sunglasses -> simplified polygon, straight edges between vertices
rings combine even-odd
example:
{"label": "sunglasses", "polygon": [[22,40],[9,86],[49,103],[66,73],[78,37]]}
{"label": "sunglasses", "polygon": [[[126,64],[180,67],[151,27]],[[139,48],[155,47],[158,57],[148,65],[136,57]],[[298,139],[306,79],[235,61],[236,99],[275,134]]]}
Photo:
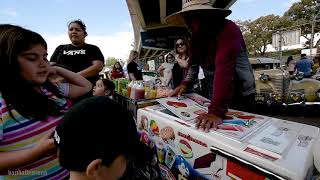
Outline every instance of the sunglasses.
{"label": "sunglasses", "polygon": [[180,47],[184,45],[186,45],[183,41],[182,43],[178,43],[177,42],[176,47]]}

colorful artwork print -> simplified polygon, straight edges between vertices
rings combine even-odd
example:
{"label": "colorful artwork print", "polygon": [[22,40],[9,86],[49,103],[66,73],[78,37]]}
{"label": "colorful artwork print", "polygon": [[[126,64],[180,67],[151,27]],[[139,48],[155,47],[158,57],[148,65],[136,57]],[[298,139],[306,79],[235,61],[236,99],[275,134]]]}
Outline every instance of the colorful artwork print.
{"label": "colorful artwork print", "polygon": [[188,177],[190,175],[190,171],[189,170],[187,166],[186,168],[186,166],[182,161],[181,164],[178,165],[178,169],[181,174],[185,177]]}
{"label": "colorful artwork print", "polygon": [[159,129],[157,124],[155,120],[150,120],[150,124],[149,128],[150,126],[149,133],[151,136],[155,135],[159,136]]}
{"label": "colorful artwork print", "polygon": [[170,106],[172,106],[176,108],[184,107],[188,107],[187,104],[186,104],[182,102],[169,101],[166,103]]}
{"label": "colorful artwork print", "polygon": [[160,171],[162,179],[169,180],[176,180],[174,176],[169,169],[165,166],[161,164],[159,164]]}
{"label": "colorful artwork print", "polygon": [[162,128],[160,132],[160,135],[163,141],[168,144],[174,147],[176,145],[174,144],[175,136],[174,131],[172,127],[167,126],[163,128]]}
{"label": "colorful artwork print", "polygon": [[227,114],[229,115],[223,120],[223,124],[218,125],[218,129],[215,131],[217,131],[225,135],[230,136],[233,138],[240,140],[253,131],[257,129],[269,120],[261,116],[249,115],[247,113],[235,111],[229,111]]}
{"label": "colorful artwork print", "polygon": [[159,163],[163,163],[165,158],[165,152],[166,154],[164,147],[164,146],[160,141],[157,145],[157,154]]}
{"label": "colorful artwork print", "polygon": [[188,158],[192,158],[193,156],[192,148],[190,144],[186,141],[182,139],[179,141],[179,147],[181,152],[183,156],[183,157]]}
{"label": "colorful artwork print", "polygon": [[175,163],[175,167],[179,172],[182,176],[188,179],[204,179],[200,173],[193,169],[191,165],[189,164],[187,160],[184,159],[181,155],[177,155],[176,158]]}
{"label": "colorful artwork print", "polygon": [[138,128],[139,130],[143,130],[147,131],[148,127],[147,129],[148,123],[148,118],[146,116],[142,115],[141,118],[141,120]]}
{"label": "colorful artwork print", "polygon": [[[227,113],[227,117],[223,120],[223,124],[219,125],[217,130],[215,131],[237,140],[241,140],[249,134],[254,131],[260,128],[264,123],[268,122],[269,118],[252,114],[247,113],[233,110],[229,110]],[[191,126],[191,127],[195,126],[194,120],[200,115],[209,112],[206,106],[201,106],[207,102],[206,98],[199,95],[193,93],[191,94],[186,94],[184,98],[170,97],[158,99],[157,100],[160,104],[166,107],[171,112],[176,115],[187,124]]]}
{"label": "colorful artwork print", "polygon": [[167,145],[167,149],[165,159],[165,163],[169,169],[171,169],[175,161],[176,155],[174,151],[168,146]]}
{"label": "colorful artwork print", "polygon": [[244,120],[238,119],[240,120],[234,119],[227,119],[222,121],[224,122],[222,123],[227,124],[232,124],[245,126],[249,126],[249,121],[248,120]]}
{"label": "colorful artwork print", "polygon": [[149,138],[147,133],[142,131],[140,135],[140,141],[147,145],[149,144]]}
{"label": "colorful artwork print", "polygon": [[220,124],[219,126],[218,124],[218,129],[227,130],[233,131],[237,131],[244,132],[244,128],[242,126],[233,124]]}
{"label": "colorful artwork print", "polygon": [[160,104],[164,106],[170,111],[177,116],[183,120],[188,121],[193,120],[201,114],[202,114],[207,112],[207,108],[200,105],[194,101],[190,99],[186,98],[169,97],[165,98],[157,99],[157,100]]}
{"label": "colorful artwork print", "polygon": [[186,94],[185,96],[190,99],[194,101],[200,105],[203,106],[207,107],[209,106],[211,102],[210,100],[199,95],[195,93],[189,93],[191,94]]}

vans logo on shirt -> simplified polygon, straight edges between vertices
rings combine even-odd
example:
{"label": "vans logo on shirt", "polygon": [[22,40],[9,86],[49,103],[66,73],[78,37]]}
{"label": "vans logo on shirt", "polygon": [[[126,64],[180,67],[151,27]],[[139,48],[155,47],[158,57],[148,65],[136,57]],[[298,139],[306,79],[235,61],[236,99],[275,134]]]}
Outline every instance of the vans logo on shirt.
{"label": "vans logo on shirt", "polygon": [[64,50],[63,53],[65,55],[75,55],[82,54],[86,54],[86,50],[70,50],[68,51]]}

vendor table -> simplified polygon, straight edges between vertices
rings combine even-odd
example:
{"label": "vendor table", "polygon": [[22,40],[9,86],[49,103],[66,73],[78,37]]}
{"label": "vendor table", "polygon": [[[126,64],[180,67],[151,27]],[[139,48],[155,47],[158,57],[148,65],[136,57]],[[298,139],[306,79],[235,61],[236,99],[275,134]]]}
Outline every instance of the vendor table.
{"label": "vendor table", "polygon": [[137,110],[144,107],[154,105],[159,103],[155,100],[157,99],[143,99],[135,100],[128,97],[120,94],[118,93],[114,93],[114,97],[113,95],[114,100],[129,111],[136,120],[137,114]]}
{"label": "vendor table", "polygon": [[[237,111],[233,110],[229,110],[227,117],[218,130],[207,133],[201,130],[195,128],[194,120],[187,121],[177,117],[161,105],[154,105],[138,109],[137,116],[137,127],[141,138],[140,140],[152,148],[157,156],[160,169],[163,179],[235,179],[304,179],[308,179],[312,176],[313,168],[313,146],[319,134],[319,128],[307,125],[264,116]],[[250,122],[244,126],[242,122]]]}

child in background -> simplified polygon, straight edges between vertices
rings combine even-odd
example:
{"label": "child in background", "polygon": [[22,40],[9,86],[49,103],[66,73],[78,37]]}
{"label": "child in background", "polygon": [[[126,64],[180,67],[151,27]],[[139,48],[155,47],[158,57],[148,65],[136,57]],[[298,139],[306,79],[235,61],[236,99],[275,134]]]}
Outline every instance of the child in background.
{"label": "child in background", "polygon": [[[148,155],[145,151],[147,146],[140,142],[136,127],[135,122],[128,112],[118,104],[106,97],[99,96],[86,99],[73,106],[66,114],[62,123],[58,125],[54,134],[55,143],[57,144],[59,149],[58,154],[61,165],[70,171],[70,179],[98,179],[117,180],[121,178],[128,180],[145,180],[146,178],[138,173],[139,169],[129,169],[133,167],[137,168],[139,166],[129,166],[134,162],[145,159]],[[156,174],[150,174],[150,179],[158,179],[159,172]]]}
{"label": "child in background", "polygon": [[114,93],[115,88],[115,84],[111,81],[107,79],[101,79],[97,81],[96,80],[96,84],[93,89],[93,96],[103,96],[112,97],[112,96]]}
{"label": "child in background", "polygon": [[163,74],[164,79],[162,83],[163,86],[170,87],[172,88],[172,71],[174,64],[175,58],[173,54],[169,53],[168,53],[165,58],[165,62],[158,68],[158,72],[161,74]]}
{"label": "child in background", "polygon": [[[80,75],[67,70],[61,67],[50,66],[47,57],[47,45],[44,39],[39,34],[21,27],[7,24],[0,24],[0,91],[0,173],[4,179],[10,178],[15,179],[64,179],[70,174],[60,166],[56,154],[56,148],[52,137],[53,131],[71,105],[68,99],[80,96],[90,91],[92,87],[90,82]],[[54,84],[48,80],[51,75],[63,77],[66,83],[58,83]],[[32,173],[19,174],[14,172],[36,172]]]}

